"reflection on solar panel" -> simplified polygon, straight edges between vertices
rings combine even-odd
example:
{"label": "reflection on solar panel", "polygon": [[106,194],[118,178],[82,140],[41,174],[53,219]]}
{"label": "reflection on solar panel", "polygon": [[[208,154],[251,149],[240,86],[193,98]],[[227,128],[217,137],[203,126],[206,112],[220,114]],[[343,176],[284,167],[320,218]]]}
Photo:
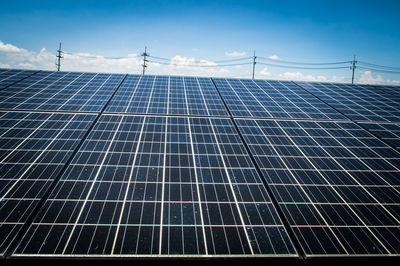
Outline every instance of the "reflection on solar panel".
{"label": "reflection on solar panel", "polygon": [[295,255],[294,250],[264,187],[229,119],[166,117],[118,116],[104,115],[95,126],[25,236],[15,254],[49,254],[64,255],[68,254],[135,255],[169,255],[173,254],[188,255],[233,255],[237,254],[280,255]]}
{"label": "reflection on solar panel", "polygon": [[0,112],[0,177],[0,201],[1,205],[0,212],[0,255],[4,252],[28,218],[49,186],[58,175],[94,119],[94,115],[67,114],[31,113],[19,112]]}
{"label": "reflection on solar panel", "polygon": [[386,97],[390,98],[391,100],[397,102],[399,105],[400,103],[400,87],[398,86],[392,86],[384,85],[378,86],[370,85],[366,85],[362,84],[364,85],[356,85],[360,87],[364,90],[369,90],[375,93],[383,95]]}
{"label": "reflection on solar panel", "polygon": [[361,125],[368,129],[371,132],[376,135],[383,140],[393,147],[400,149],[400,124],[388,123],[361,123]]}
{"label": "reflection on solar panel", "polygon": [[0,69],[0,166],[0,253],[9,261],[25,258],[97,258],[101,257],[158,258],[288,258],[298,262],[299,258],[320,257],[356,257],[363,256],[400,258],[400,184],[399,119],[399,87],[381,86],[193,77],[128,75],[64,72],[8,70]]}
{"label": "reflection on solar panel", "polygon": [[314,95],[316,96],[353,120],[364,121],[387,121],[396,122],[400,121],[400,106],[399,101],[393,100],[393,96],[381,92],[383,91],[369,89],[365,86],[345,84],[322,83],[300,82],[295,82]]}
{"label": "reflection on solar panel", "polygon": [[141,114],[163,114],[186,115],[223,116],[227,115],[225,108],[212,83],[211,79],[207,78],[185,77],[151,76],[132,76],[130,75],[118,91],[116,95],[111,102],[106,111],[111,112]]}
{"label": "reflection on solar panel", "polygon": [[27,110],[76,111],[99,112],[111,96],[123,79],[124,75],[120,75],[85,73],[59,72],[41,72],[37,74],[3,90],[0,96],[0,103],[1,109]]}
{"label": "reflection on solar panel", "polygon": [[346,118],[302,89],[291,82],[279,81],[250,80],[220,79],[214,79],[216,86],[225,100],[233,116],[254,117],[296,118],[299,119],[346,119]]}
{"label": "reflection on solar panel", "polygon": [[238,125],[272,191],[307,255],[352,254],[399,254],[400,241],[386,241],[386,234],[399,235],[399,224],[398,207],[400,203],[399,187],[400,183],[400,158],[399,153],[386,145],[353,123],[345,122],[328,122],[253,120],[237,119]]}
{"label": "reflection on solar panel", "polygon": [[31,75],[39,71],[25,70],[14,70],[12,69],[8,70],[4,69],[0,69],[0,90],[5,88]]}

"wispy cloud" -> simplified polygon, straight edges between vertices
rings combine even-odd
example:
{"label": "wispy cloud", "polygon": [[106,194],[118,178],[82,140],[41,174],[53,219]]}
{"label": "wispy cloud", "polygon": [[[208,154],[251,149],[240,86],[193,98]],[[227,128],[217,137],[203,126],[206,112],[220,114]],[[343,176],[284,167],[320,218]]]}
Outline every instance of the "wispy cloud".
{"label": "wispy cloud", "polygon": [[257,76],[262,79],[265,78],[265,79],[280,80],[302,81],[307,81],[328,82],[344,82],[345,78],[344,77],[340,77],[334,76],[330,78],[327,77],[323,75],[319,75],[315,76],[310,74],[306,75],[301,72],[297,71],[298,72],[287,72],[276,74],[272,74],[267,67],[266,67],[257,73]]}
{"label": "wispy cloud", "polygon": [[269,59],[276,60],[281,59],[276,55],[272,55],[268,57]]}
{"label": "wispy cloud", "polygon": [[234,57],[245,56],[247,54],[244,50],[243,52],[234,51],[232,52],[225,52],[225,55],[230,57]]}

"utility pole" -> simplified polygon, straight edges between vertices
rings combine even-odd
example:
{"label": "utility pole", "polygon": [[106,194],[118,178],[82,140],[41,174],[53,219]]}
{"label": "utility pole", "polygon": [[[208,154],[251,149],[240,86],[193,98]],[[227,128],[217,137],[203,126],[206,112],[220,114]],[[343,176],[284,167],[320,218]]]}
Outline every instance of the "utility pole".
{"label": "utility pole", "polygon": [[255,51],[254,49],[253,62],[253,66],[252,79],[254,80],[255,71],[256,59]]}
{"label": "utility pole", "polygon": [[55,56],[58,58],[58,63],[56,63],[57,69],[57,71],[60,71],[61,67],[61,58],[63,58],[61,48],[61,43],[60,41],[59,48],[57,51],[59,53]]}
{"label": "utility pole", "polygon": [[147,53],[147,46],[145,46],[145,52],[141,55],[144,57],[142,66],[143,68],[143,73],[141,74],[145,75],[145,70],[147,67],[146,62],[147,64],[148,60],[146,60],[146,57],[150,55],[148,54]]}
{"label": "utility pole", "polygon": [[352,84],[354,84],[354,74],[356,66],[355,56],[354,54],[351,70],[352,68]]}

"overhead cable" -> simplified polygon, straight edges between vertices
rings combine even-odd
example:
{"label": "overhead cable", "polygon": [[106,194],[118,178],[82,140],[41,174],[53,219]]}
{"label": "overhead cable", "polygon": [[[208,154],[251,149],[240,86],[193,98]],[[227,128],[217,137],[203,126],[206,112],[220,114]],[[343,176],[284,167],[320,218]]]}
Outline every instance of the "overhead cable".
{"label": "overhead cable", "polygon": [[319,70],[336,69],[347,69],[350,67],[348,66],[329,67],[309,67],[295,66],[291,66],[275,64],[265,63],[261,62],[257,62],[257,64],[269,66],[276,67],[284,68],[299,69],[312,69],[316,70],[321,69]]}
{"label": "overhead cable", "polygon": [[353,62],[351,61],[331,62],[323,62],[319,63],[307,62],[297,62],[280,60],[268,58],[258,56],[257,58],[273,62],[285,64],[305,65],[331,65],[348,64]]}
{"label": "overhead cable", "polygon": [[360,64],[374,67],[381,68],[389,69],[394,70],[399,70],[400,72],[400,67],[396,67],[386,66],[370,63],[362,61],[356,61]]}
{"label": "overhead cable", "polygon": [[[352,61],[324,62],[301,62],[278,60],[260,56],[257,56],[257,64],[274,67],[293,69],[327,70],[330,69],[345,69],[350,67],[343,64],[350,64],[354,62]],[[234,66],[249,65],[253,64],[254,57],[245,57],[221,60],[209,61],[203,60],[199,61],[195,60],[190,62],[190,64],[173,63],[173,58],[168,58],[149,55],[148,57],[156,60],[149,60],[150,63],[183,67],[206,67],[210,68],[215,67],[223,67]],[[396,74],[400,74],[400,67],[385,66],[383,65],[375,64],[363,61],[356,61],[357,65],[356,68],[386,73]],[[133,57],[112,57],[89,55],[62,51],[62,54],[87,58],[98,59],[128,59],[137,58],[137,56]],[[250,60],[247,62],[242,62],[246,60]],[[228,63],[230,64],[223,64]]]}
{"label": "overhead cable", "polygon": [[[219,63],[229,62],[233,62],[247,60],[254,58],[252,57],[243,57],[241,58],[230,59],[220,60],[208,60],[208,62]],[[170,58],[170,59],[162,57],[155,56],[149,55],[148,57],[160,60],[168,61],[172,61],[174,59]],[[196,61],[195,59],[194,63],[204,63],[204,61]]]}
{"label": "overhead cable", "polygon": [[185,64],[171,63],[161,62],[149,60],[148,62],[153,63],[165,65],[179,66],[184,67],[217,67],[234,66],[247,65],[252,64],[251,62],[245,63],[227,64],[223,64],[207,65],[195,64],[197,65],[189,64]]}
{"label": "overhead cable", "polygon": [[387,73],[392,74],[400,74],[400,71],[382,70],[384,69],[367,68],[367,67],[358,66],[359,69],[368,70],[379,72]]}
{"label": "overhead cable", "polygon": [[73,53],[65,52],[64,51],[61,53],[74,56],[90,58],[97,59],[101,58],[108,59],[126,59],[131,57],[109,57],[101,56],[89,55]]}

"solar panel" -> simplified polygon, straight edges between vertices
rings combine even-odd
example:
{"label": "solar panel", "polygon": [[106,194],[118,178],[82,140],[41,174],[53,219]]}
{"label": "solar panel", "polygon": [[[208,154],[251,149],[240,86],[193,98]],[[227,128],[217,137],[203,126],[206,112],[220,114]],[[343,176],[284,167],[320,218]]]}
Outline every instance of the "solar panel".
{"label": "solar panel", "polygon": [[397,101],[395,102],[400,103],[400,88],[399,86],[379,85],[380,86],[372,85],[367,85],[361,84],[357,86],[359,86],[363,88],[363,89],[367,89],[379,94],[385,95],[385,97],[389,97],[392,101]]}
{"label": "solar panel", "polygon": [[34,210],[50,185],[60,172],[94,119],[95,115],[69,114],[31,113],[23,112],[0,112],[0,185],[0,254],[4,253]]}
{"label": "solar panel", "polygon": [[305,82],[144,75],[129,75],[90,73],[10,70],[0,69],[0,112],[0,253],[6,261],[21,258],[150,258],[288,258],[295,261],[308,261],[312,257],[400,257],[400,159],[399,143],[400,136],[398,87]]}
{"label": "solar panel", "polygon": [[101,111],[104,106],[122,81],[125,75],[113,74],[78,73],[68,72],[41,72],[3,90],[0,96],[0,103],[1,109],[24,110],[68,111],[74,111],[97,112]]}
{"label": "solar panel", "polygon": [[400,121],[400,106],[398,101],[393,100],[393,96],[374,90],[369,89],[365,86],[346,84],[323,83],[305,82],[295,82],[308,91],[333,107],[354,121],[389,121],[396,122]]}
{"label": "solar panel", "polygon": [[399,124],[391,123],[360,123],[360,124],[381,139],[397,149],[400,149],[400,126]]}
{"label": "solar panel", "polygon": [[192,115],[205,116],[226,116],[227,112],[210,78],[185,77],[163,76],[141,76],[129,75],[116,94],[108,106],[106,112],[117,113],[148,114]]}
{"label": "solar panel", "polygon": [[228,79],[213,79],[217,87],[225,101],[233,116],[240,117],[257,117],[280,118],[313,119],[347,119],[312,95],[291,82],[279,81]]}
{"label": "solar panel", "polygon": [[132,256],[143,255],[156,256],[177,255],[233,256],[246,254],[258,256],[296,256],[293,246],[255,169],[234,129],[230,119],[138,116],[103,115],[95,126],[67,169],[26,234],[14,255],[34,255],[43,254],[60,256],[73,255],[91,255]]}
{"label": "solar panel", "polygon": [[[307,256],[350,255],[348,254],[366,255],[399,254],[400,238],[398,207],[400,202],[399,181],[400,154],[352,122],[327,122],[236,119],[238,126],[248,146],[290,225]],[[386,238],[386,234],[391,234],[393,238],[390,242]]]}
{"label": "solar panel", "polygon": [[18,70],[10,69],[8,70],[4,69],[0,71],[0,90],[5,88],[31,75],[39,71],[27,70]]}

